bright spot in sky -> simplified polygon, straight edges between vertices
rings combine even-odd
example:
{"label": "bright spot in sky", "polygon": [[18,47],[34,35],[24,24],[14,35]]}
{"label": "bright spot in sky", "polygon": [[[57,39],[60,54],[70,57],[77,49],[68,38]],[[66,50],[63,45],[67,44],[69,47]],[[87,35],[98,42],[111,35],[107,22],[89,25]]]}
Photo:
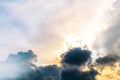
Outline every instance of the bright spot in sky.
{"label": "bright spot in sky", "polygon": [[[20,51],[28,51],[26,50],[32,49],[34,53],[38,55],[40,64],[41,63],[46,63],[50,61],[56,57],[56,51],[59,51],[60,48],[62,48],[62,42],[64,46],[63,48],[73,47],[82,46],[92,48],[92,44],[94,41],[95,36],[97,31],[95,31],[102,28],[100,27],[95,25],[99,22],[98,21],[103,15],[106,11],[106,10],[110,8],[114,1],[115,0],[90,0],[92,1],[86,0],[36,0],[3,0],[1,1],[0,2],[0,13],[1,11],[0,18],[0,27],[0,51],[1,49],[0,56],[0,60],[6,59],[9,54],[12,53],[16,53]],[[51,59],[48,57],[51,56]],[[45,59],[48,58],[47,60]]]}

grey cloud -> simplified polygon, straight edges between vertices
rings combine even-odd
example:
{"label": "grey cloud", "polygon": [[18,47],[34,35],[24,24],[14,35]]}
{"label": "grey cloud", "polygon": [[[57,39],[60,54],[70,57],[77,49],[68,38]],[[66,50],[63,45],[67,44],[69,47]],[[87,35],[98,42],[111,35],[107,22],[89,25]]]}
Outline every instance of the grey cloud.
{"label": "grey cloud", "polygon": [[36,65],[35,65],[31,62],[35,61],[37,56],[30,50],[27,52],[19,52],[16,54],[10,54],[7,59],[8,60],[6,60],[2,62],[0,62],[0,79],[3,80],[17,80],[15,79],[20,80],[35,80],[37,76],[37,74],[35,70],[36,70]]}
{"label": "grey cloud", "polygon": [[120,32],[120,22],[119,24],[120,18],[119,19],[120,15],[120,9],[119,11],[120,8],[118,4],[120,4],[120,0],[117,0],[112,9],[109,9],[103,17],[103,24],[107,26],[107,29],[106,29],[102,31],[98,34],[96,39],[94,43],[94,48],[97,49],[104,48],[106,51],[106,53],[114,54],[118,54],[119,56],[120,48],[120,34],[119,36]]}
{"label": "grey cloud", "polygon": [[72,69],[74,70],[69,69],[67,70],[63,70],[61,74],[61,80],[96,80],[95,77],[98,73],[97,71],[93,70],[87,72],[86,70],[86,72],[82,72],[78,70]]}
{"label": "grey cloud", "polygon": [[113,66],[115,62],[116,63],[118,61],[120,61],[120,56],[114,55],[109,55],[111,54],[107,55],[103,57],[98,58],[96,61],[97,64],[106,65],[108,65]]}

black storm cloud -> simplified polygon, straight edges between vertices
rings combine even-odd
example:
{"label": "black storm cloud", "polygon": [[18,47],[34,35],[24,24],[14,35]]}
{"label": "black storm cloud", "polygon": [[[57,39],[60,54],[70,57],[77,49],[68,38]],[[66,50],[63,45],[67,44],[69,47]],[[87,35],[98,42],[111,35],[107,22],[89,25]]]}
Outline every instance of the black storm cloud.
{"label": "black storm cloud", "polygon": [[74,48],[72,49],[65,54],[63,58],[62,63],[66,63],[71,65],[75,65],[79,66],[82,65],[90,59],[91,51],[87,50],[83,50],[80,48]]}

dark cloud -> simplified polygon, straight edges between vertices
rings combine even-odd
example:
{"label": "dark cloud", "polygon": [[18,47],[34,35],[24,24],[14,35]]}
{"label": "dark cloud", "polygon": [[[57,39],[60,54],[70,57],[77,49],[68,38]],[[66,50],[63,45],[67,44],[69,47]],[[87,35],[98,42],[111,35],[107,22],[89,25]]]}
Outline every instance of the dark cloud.
{"label": "dark cloud", "polygon": [[[60,80],[60,76],[62,80],[74,80],[81,79],[88,80],[92,79],[94,80],[94,78],[96,74],[94,71],[82,72],[81,72],[77,69],[74,70],[70,69],[69,70],[63,69],[62,71],[62,67],[63,66],[59,67],[56,65],[40,66],[38,67],[34,64],[32,63],[36,61],[37,57],[32,51],[32,50],[27,51],[29,52],[19,52],[16,54],[10,54],[6,60],[6,61],[0,63],[0,66],[4,66],[3,65],[5,66],[4,72],[5,74],[2,78],[0,75],[0,79],[3,80],[10,80],[8,79],[17,80]],[[64,62],[68,64],[72,64],[70,66],[74,65],[78,66],[83,64],[87,62],[90,57],[91,52],[88,50],[83,50],[79,48],[73,48],[64,55],[63,58],[62,62]],[[9,68],[12,70],[7,70],[8,66],[12,66]],[[2,69],[4,67],[0,67],[1,71]],[[73,76],[68,76],[71,75]],[[1,75],[1,72],[0,73]]]}
{"label": "dark cloud", "polygon": [[38,68],[38,80],[59,80],[60,76],[60,72],[61,68],[56,65],[50,65],[46,66],[42,67],[43,66],[39,67]]}
{"label": "dark cloud", "polygon": [[[63,55],[62,60],[62,65],[63,66],[59,67],[55,65],[50,65],[42,67],[42,66],[37,67],[33,62],[35,62],[37,57],[30,49],[28,52],[19,52],[16,54],[10,54],[5,62],[0,62],[0,80],[61,80],[95,80],[95,76],[99,73],[96,70],[92,69],[88,71],[83,72],[82,69],[80,72],[79,68],[88,61],[90,61],[90,59],[91,51],[87,50],[83,50],[80,48],[74,48],[70,50],[65,54]],[[114,9],[107,12],[109,13],[109,14],[105,20],[106,23],[109,28],[108,28],[101,33],[101,34],[97,36],[96,42],[94,43],[96,48],[100,48],[101,46],[96,46],[97,43],[102,42],[102,48],[104,46],[106,49],[112,51],[110,52],[118,53],[119,55],[120,49],[120,29],[119,22],[120,20],[119,15],[120,17],[119,8],[120,0],[117,0],[116,4],[114,5]],[[34,39],[32,43],[37,44],[35,45],[39,46],[37,42],[42,41],[42,44],[47,45],[53,43],[57,43],[55,39],[57,35],[59,39],[59,43],[62,39],[64,37],[60,35],[63,34],[64,34],[64,29],[60,28],[57,30],[61,30],[59,35],[59,32],[58,34],[55,28],[49,28],[49,29],[46,27],[43,29],[37,29],[38,33],[39,32],[42,30],[42,32],[46,33],[47,31],[47,34],[41,35],[41,37],[45,37],[46,35],[46,39],[40,38],[36,38],[39,36],[34,36]],[[97,59],[96,62],[99,64],[104,64],[102,65],[109,64],[114,63],[114,62],[118,61],[119,57],[117,56],[110,55],[102,58]],[[60,16],[65,16],[67,17],[61,17],[60,20],[50,19],[48,19],[55,23],[56,24],[52,25],[51,23],[46,24],[45,27],[46,25],[53,26],[54,26],[60,23],[65,23],[64,20],[64,19],[69,17],[69,15],[67,16],[67,14],[63,15],[64,14],[60,14]],[[69,32],[73,31],[73,32],[79,33],[81,28],[81,26],[79,30],[78,28],[74,29],[68,25],[65,29]],[[33,35],[39,34],[35,32],[37,31],[32,29],[33,28],[29,29],[33,31],[33,33],[29,36],[33,38]],[[70,68],[69,69],[66,68],[66,66],[64,66],[64,63],[68,64]],[[77,14],[75,13],[71,13],[75,10],[71,11],[70,10],[70,14]],[[44,48],[44,52],[45,51],[49,52],[49,50]],[[48,31],[50,29],[55,29],[50,32]],[[76,68],[71,68],[71,67],[76,66],[78,67]],[[27,41],[31,43],[31,39]],[[77,17],[78,19],[78,16],[72,16],[76,18]],[[49,42],[47,43],[44,41],[48,41],[49,38]],[[84,25],[86,24],[86,20],[85,19],[85,24],[81,24]],[[67,22],[72,22],[68,20]],[[66,26],[66,24],[62,26]],[[42,21],[45,23],[47,22]],[[46,17],[47,19],[49,18],[47,17]],[[74,22],[74,20],[71,21]],[[71,24],[74,25],[74,24],[75,23]],[[55,51],[53,49],[51,50]],[[43,47],[42,45],[41,48]],[[63,69],[60,68],[62,67]],[[14,1],[16,0],[12,0]],[[76,8],[78,8],[77,6]],[[52,7],[51,9],[53,9]],[[59,9],[58,11],[60,11]],[[84,16],[86,16],[85,14]],[[58,16],[57,18],[59,18]],[[78,21],[80,21],[79,19]],[[50,47],[52,48],[54,47]],[[66,13],[66,10],[65,11]],[[77,32],[76,31],[77,29]],[[53,34],[54,33],[56,34]],[[50,37],[51,36],[53,37]],[[104,41],[101,41],[102,40]]]}
{"label": "dark cloud", "polygon": [[116,62],[120,60],[120,56],[114,55],[106,55],[108,56],[101,57],[96,60],[96,63],[103,65],[112,65]]}
{"label": "dark cloud", "polygon": [[61,80],[95,80],[95,76],[99,73],[97,71],[93,70],[86,72],[82,72],[76,69],[71,70],[73,69],[66,69],[68,70],[63,70],[61,74]]}
{"label": "dark cloud", "polygon": [[[98,73],[96,70],[92,69],[88,71],[84,72],[81,70],[80,72],[80,67],[88,61],[92,60],[91,59],[90,54],[91,56],[91,51],[87,50],[83,50],[80,48],[74,48],[70,50],[63,55],[62,63],[63,65],[63,69],[61,73],[61,80],[95,80],[95,77]],[[69,64],[69,66],[68,64],[69,68],[66,68],[67,66],[66,67],[64,63]],[[76,68],[71,68],[74,67]],[[76,66],[78,67],[75,67]]]}
{"label": "dark cloud", "polygon": [[[60,76],[60,74],[59,76],[61,68],[56,65],[52,65],[44,66],[45,67],[41,66],[37,67],[34,63],[33,65],[33,62],[36,62],[37,57],[32,51],[32,50],[27,51],[29,52],[19,52],[16,54],[10,54],[7,59],[3,62],[0,62],[0,80],[59,80]],[[11,70],[8,70],[9,69]],[[4,71],[1,71],[2,70]]]}
{"label": "dark cloud", "polygon": [[86,63],[90,58],[91,52],[88,50],[83,50],[80,48],[74,48],[69,51],[63,56],[62,63],[67,63],[67,64],[79,66]]}
{"label": "dark cloud", "polygon": [[[16,54],[10,54],[7,59],[6,61],[0,63],[0,70],[4,70],[2,71],[0,71],[1,77],[0,75],[0,80],[36,80],[37,75],[36,72],[35,68],[36,70],[36,65],[33,64],[32,61],[36,60],[37,56],[32,52],[32,50],[27,51],[29,52],[19,52]],[[3,71],[3,75],[2,73]]]}
{"label": "dark cloud", "polygon": [[[29,52],[19,52],[16,54],[10,54],[5,62],[0,62],[0,80],[96,80],[95,78],[98,73],[97,71],[93,69],[94,65],[95,64],[82,65],[84,64],[91,59],[90,54],[91,56],[91,51],[82,49],[80,48],[74,48],[72,49],[71,49],[63,55],[62,60],[62,66],[58,67],[57,65],[39,66],[36,66],[36,65],[32,63],[35,62],[37,57],[32,51],[32,50],[27,51]],[[108,56],[101,57],[96,60],[97,65],[98,64],[105,65],[114,65],[112,64],[120,60],[120,57],[115,55],[106,55]],[[89,70],[88,71],[84,71],[82,70],[83,66],[88,66]],[[65,62],[68,66],[63,66],[66,64],[64,64]],[[68,67],[69,66],[69,68],[65,68]],[[71,68],[74,67],[76,68]],[[4,72],[1,72],[2,71]]]}

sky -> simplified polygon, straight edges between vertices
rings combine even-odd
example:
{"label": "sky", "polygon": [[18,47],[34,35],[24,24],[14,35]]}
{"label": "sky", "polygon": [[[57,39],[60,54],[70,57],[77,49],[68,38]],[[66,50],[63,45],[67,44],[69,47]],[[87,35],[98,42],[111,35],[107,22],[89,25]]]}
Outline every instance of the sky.
{"label": "sky", "polygon": [[[0,60],[4,60],[10,53],[14,53],[14,54],[20,51],[34,50],[33,51],[34,53],[38,55],[39,64],[40,63],[46,63],[50,62],[57,57],[56,51],[62,48],[63,47],[63,43],[67,37],[71,34],[74,34],[75,36],[79,36],[78,35],[83,37],[83,40],[90,45],[89,40],[92,41],[95,39],[94,44],[102,42],[98,40],[104,37],[101,37],[102,33],[107,33],[105,31],[101,32],[104,28],[107,29],[110,27],[101,27],[102,24],[100,22],[105,23],[101,21],[101,17],[104,17],[107,11],[110,12],[109,9],[112,9],[112,6],[116,0],[65,0],[0,0]],[[96,34],[92,34],[97,31],[100,32],[99,37],[101,38],[97,39],[96,38]],[[98,45],[97,45],[93,45],[97,48],[102,47]],[[119,37],[119,36],[115,38],[116,39],[120,38]],[[106,45],[102,45],[103,48],[103,46],[107,46]],[[118,48],[116,51],[120,50]],[[117,41],[120,42],[120,40]],[[98,25],[100,26],[95,26]],[[110,35],[105,35],[108,36]]]}

